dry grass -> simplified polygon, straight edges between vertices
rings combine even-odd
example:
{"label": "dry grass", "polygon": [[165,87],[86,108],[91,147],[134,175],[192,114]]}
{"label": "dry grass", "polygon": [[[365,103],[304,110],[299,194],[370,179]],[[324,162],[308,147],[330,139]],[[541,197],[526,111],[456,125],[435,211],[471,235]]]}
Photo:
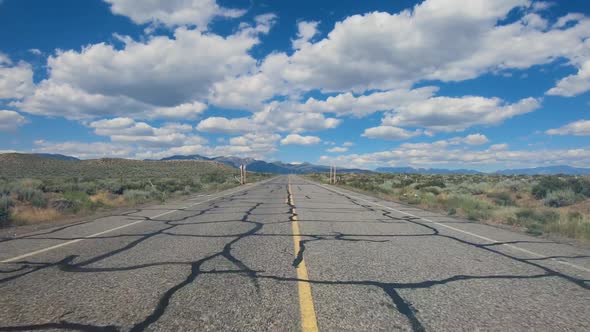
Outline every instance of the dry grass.
{"label": "dry grass", "polygon": [[14,225],[23,225],[36,224],[56,220],[63,217],[63,214],[52,208],[37,208],[29,206],[16,206],[12,212],[11,219]]}
{"label": "dry grass", "polygon": [[89,197],[90,200],[95,204],[104,206],[109,207],[119,207],[124,206],[128,203],[123,196],[119,195],[114,195],[105,191],[101,191],[96,194]]}
{"label": "dry grass", "polygon": [[[555,234],[590,243],[590,177],[560,176],[510,176],[488,175],[452,175],[360,174],[340,174],[339,185],[385,199],[416,205],[422,208],[485,223],[510,225],[534,235]],[[313,180],[327,182],[327,177],[323,174],[309,175]],[[552,200],[558,203],[547,204],[549,198],[556,196],[555,192],[568,200]],[[543,195],[534,196],[543,188]],[[563,191],[568,191],[569,195],[561,195]]]}

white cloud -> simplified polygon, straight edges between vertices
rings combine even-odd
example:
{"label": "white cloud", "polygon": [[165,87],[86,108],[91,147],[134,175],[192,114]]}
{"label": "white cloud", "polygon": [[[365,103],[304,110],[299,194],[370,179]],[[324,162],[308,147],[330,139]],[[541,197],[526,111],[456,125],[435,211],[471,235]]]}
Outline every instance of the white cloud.
{"label": "white cloud", "polygon": [[573,122],[559,128],[547,130],[546,133],[550,135],[565,135],[586,136],[590,136],[590,120],[578,120],[580,121]]}
{"label": "white cloud", "polygon": [[347,141],[343,143],[343,146],[346,147],[351,147],[355,145],[355,143],[350,141]]}
{"label": "white cloud", "polygon": [[64,117],[70,119],[84,119],[101,117],[106,116],[120,116],[138,114],[153,107],[147,104],[142,103],[128,97],[120,96],[111,96],[100,94],[91,94],[67,84],[56,84],[50,81],[43,81],[37,88],[34,93],[23,100],[12,103],[11,105],[19,108],[21,111],[36,115],[57,116]]}
{"label": "white cloud", "polygon": [[308,43],[318,32],[317,25],[318,27],[319,22],[315,21],[300,21],[297,25],[298,30],[297,35],[297,39],[292,40],[292,45],[293,49],[300,49],[304,45]]}
{"label": "white cloud", "polygon": [[33,78],[33,71],[31,65],[23,61],[13,64],[9,57],[1,53],[0,54],[0,99],[19,99],[24,97],[33,91],[34,87]]}
{"label": "white cloud", "polygon": [[49,56],[50,78],[52,82],[69,84],[89,93],[110,96],[124,96],[140,102],[161,106],[173,106],[194,101],[206,97],[212,84],[226,77],[248,71],[257,61],[248,54],[249,49],[259,42],[256,34],[249,29],[243,29],[225,38],[214,34],[205,34],[198,31],[179,28],[174,31],[174,38],[163,36],[153,37],[145,42],[137,42],[127,38],[121,38],[125,44],[123,49],[116,49],[111,45],[101,43],[86,47],[79,52],[71,50],[62,52],[55,56]]}
{"label": "white cloud", "polygon": [[348,151],[348,148],[346,147],[334,147],[326,150],[327,152],[332,153],[343,153]]}
{"label": "white cloud", "polygon": [[335,113],[339,115],[351,115],[361,117],[368,115],[375,112],[392,110],[396,108],[413,102],[425,100],[432,96],[439,88],[430,86],[411,90],[405,89],[400,89],[381,92],[377,92],[367,95],[355,96],[351,93],[345,93],[329,97],[325,100],[317,100],[313,98],[309,98],[306,102],[297,108],[304,111]]}
{"label": "white cloud", "polygon": [[316,136],[302,136],[298,134],[289,134],[289,135],[282,139],[281,141],[281,145],[313,145],[317,144],[321,142],[320,138]]}
{"label": "white cloud", "polygon": [[280,136],[276,134],[263,134],[247,133],[246,135],[231,138],[228,144],[211,147],[200,144],[190,144],[157,151],[149,150],[137,153],[135,158],[146,159],[158,159],[174,155],[185,155],[198,154],[210,157],[221,156],[236,156],[262,159],[265,157],[277,151],[276,146]]}
{"label": "white cloud", "polygon": [[406,126],[427,128],[433,131],[460,131],[475,125],[494,125],[515,116],[531,112],[540,107],[540,102],[533,98],[523,99],[513,104],[507,104],[499,98],[488,98],[472,96],[466,96],[461,98],[443,97],[435,97],[420,101],[410,103],[399,107],[393,112],[386,114],[382,121],[382,126]]}
{"label": "white cloud", "polygon": [[202,113],[207,109],[207,104],[200,102],[193,102],[189,103],[184,103],[176,106],[168,107],[158,107],[148,113],[147,116],[150,118],[183,119],[196,119]]}
{"label": "white cloud", "polygon": [[500,144],[494,144],[490,146],[490,150],[504,150],[508,149],[509,145],[504,143]]}
{"label": "white cloud", "polygon": [[428,167],[446,165],[465,167],[473,167],[477,165],[498,165],[502,167],[527,167],[543,165],[554,165],[565,164],[584,167],[590,163],[590,149],[586,148],[576,149],[536,150],[514,150],[500,149],[470,150],[462,148],[451,148],[447,144],[433,143],[403,144],[391,150],[364,154],[355,154],[336,156],[321,156],[320,163],[336,163],[348,167],[365,167],[411,165],[421,167]]}
{"label": "white cloud", "polygon": [[576,74],[568,76],[564,78],[557,82],[556,86],[547,91],[547,95],[554,95],[568,97],[576,96],[585,92],[590,91],[590,60],[586,60],[581,66]]}
{"label": "white cloud", "polygon": [[366,129],[362,135],[362,136],[375,139],[398,140],[407,139],[418,136],[422,134],[422,132],[418,130],[414,131],[410,131],[402,128],[391,126],[379,126]]}
{"label": "white cloud", "polygon": [[310,131],[317,131],[335,128],[341,123],[341,120],[334,118],[326,118],[322,113],[315,113],[296,111],[297,105],[288,102],[284,103],[276,102],[271,102],[265,106],[263,110],[254,114],[252,120],[263,128],[268,128],[283,132],[287,131],[300,133]]}
{"label": "white cloud", "polygon": [[90,159],[106,157],[116,157],[123,158],[132,156],[133,151],[132,147],[123,144],[119,144],[100,142],[94,142],[90,143],[82,142],[48,142],[43,140],[35,141],[35,146],[31,151],[38,153],[54,153],[68,155],[83,159]]}
{"label": "white cloud", "polygon": [[230,119],[222,117],[211,117],[201,121],[196,128],[198,131],[212,133],[235,134],[246,133],[250,131],[255,130],[252,126],[251,120],[247,118],[238,118]]}
{"label": "white cloud", "polygon": [[199,136],[189,134],[193,129],[189,124],[172,123],[166,124],[158,128],[152,126],[144,122],[136,122],[129,118],[115,118],[113,119],[95,121],[90,123],[89,127],[93,128],[96,135],[110,137],[111,141],[121,143],[133,144],[139,147],[147,147],[151,148],[164,147],[177,147],[187,145],[205,144],[207,141],[203,138]]}
{"label": "white cloud", "polygon": [[14,111],[6,110],[0,110],[0,131],[14,131],[18,127],[23,125],[27,122],[26,118]]}
{"label": "white cloud", "polygon": [[481,145],[485,144],[489,142],[489,140],[485,135],[479,134],[471,134],[467,136],[462,138],[454,138],[449,141],[453,144],[460,144],[462,143],[470,145]]}
{"label": "white cloud", "polygon": [[36,55],[42,55],[42,51],[36,48],[33,48],[28,50],[31,54]]}
{"label": "white cloud", "polygon": [[245,10],[223,8],[218,5],[215,0],[151,0],[147,1],[143,0],[104,0],[111,5],[112,13],[129,17],[132,21],[138,24],[152,23],[157,24],[162,24],[168,26],[191,25],[195,25],[202,29],[204,29],[212,19],[218,16],[235,18],[243,15]]}
{"label": "white cloud", "polygon": [[[526,0],[503,0],[499,1],[477,0],[425,0],[411,9],[395,14],[376,12],[351,16],[336,24],[333,30],[323,39],[315,43],[306,43],[291,56],[283,59],[282,70],[277,74],[279,80],[285,80],[304,90],[319,89],[326,91],[350,91],[361,92],[371,89],[387,90],[402,87],[407,87],[424,80],[459,81],[477,77],[485,73],[511,69],[524,69],[536,65],[551,63],[556,59],[564,57],[571,60],[578,56],[582,45],[590,35],[590,20],[583,16],[570,17],[568,26],[552,25],[535,11],[540,8],[525,8],[531,4]],[[525,14],[521,18],[504,25],[497,25],[515,8],[525,9]]]}

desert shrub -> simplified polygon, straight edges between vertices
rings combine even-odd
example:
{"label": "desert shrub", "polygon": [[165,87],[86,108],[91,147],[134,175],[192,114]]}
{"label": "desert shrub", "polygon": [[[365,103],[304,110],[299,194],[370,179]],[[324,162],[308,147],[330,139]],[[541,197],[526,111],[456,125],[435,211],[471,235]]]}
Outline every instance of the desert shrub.
{"label": "desert shrub", "polygon": [[0,195],[0,228],[1,226],[5,226],[8,224],[10,217],[10,210],[13,205],[13,203],[10,197],[6,195]]}
{"label": "desert shrub", "polygon": [[488,183],[484,182],[479,183],[464,184],[459,187],[463,191],[474,195],[478,195],[483,194],[489,191],[490,191],[490,186]]}
{"label": "desert shrub", "polygon": [[567,187],[567,183],[558,176],[547,176],[542,178],[537,184],[533,186],[531,192],[534,197],[538,199],[542,199],[546,197],[548,193],[552,191],[556,191],[564,189]]}
{"label": "desert shrub", "polygon": [[507,192],[501,192],[491,192],[486,194],[487,196],[493,200],[496,205],[503,206],[514,206],[515,204],[514,200],[512,198],[511,194]]}
{"label": "desert shrub", "polygon": [[445,182],[441,179],[432,179],[422,183],[421,183],[415,186],[416,189],[421,189],[427,187],[434,187],[445,188],[446,186]]}
{"label": "desert shrub", "polygon": [[33,206],[39,208],[43,208],[47,206],[47,200],[43,192],[37,189],[25,188],[20,188],[16,190],[17,200],[30,203]]}
{"label": "desert shrub", "polygon": [[87,193],[83,191],[69,191],[63,193],[63,197],[64,205],[69,205],[69,208],[71,211],[76,213],[82,210],[93,210],[99,205],[92,201]]}
{"label": "desert shrub", "polygon": [[439,195],[442,191],[441,187],[433,186],[429,186],[427,187],[423,187],[420,189],[421,191],[430,193],[435,195]]}
{"label": "desert shrub", "polygon": [[526,208],[520,210],[516,212],[516,223],[523,225],[527,223],[539,223],[544,224],[554,222],[559,220],[560,216],[558,212],[547,210],[543,210]]}
{"label": "desert shrub", "polygon": [[493,207],[487,202],[472,196],[468,195],[452,195],[446,200],[446,204],[449,208],[454,208],[458,210],[462,210],[465,214],[468,219],[473,220],[483,220],[488,219],[491,215]]}
{"label": "desert shrub", "polygon": [[584,214],[583,216],[580,212],[574,211],[572,211],[567,213],[567,219],[570,221],[582,221],[584,218]]}
{"label": "desert shrub", "polygon": [[123,192],[123,197],[130,202],[136,204],[145,202],[149,201],[152,197],[152,193],[150,191],[140,190],[131,189],[129,190],[125,190],[124,194]]}
{"label": "desert shrub", "polygon": [[581,198],[573,190],[569,189],[560,190],[548,192],[545,197],[544,201],[544,205],[557,208],[571,205],[576,203]]}

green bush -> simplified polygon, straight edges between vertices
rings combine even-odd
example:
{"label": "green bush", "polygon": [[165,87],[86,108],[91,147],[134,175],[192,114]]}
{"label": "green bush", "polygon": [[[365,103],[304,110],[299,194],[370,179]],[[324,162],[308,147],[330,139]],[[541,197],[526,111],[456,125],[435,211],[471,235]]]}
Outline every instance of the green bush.
{"label": "green bush", "polygon": [[150,200],[151,198],[151,193],[150,191],[146,191],[138,190],[130,189],[132,190],[126,190],[123,195],[125,199],[133,203],[142,203]]}
{"label": "green bush", "polygon": [[13,203],[10,197],[6,195],[0,195],[0,227],[5,226],[8,224],[10,217],[10,210],[13,205]]}
{"label": "green bush", "polygon": [[580,200],[580,197],[571,189],[566,189],[564,190],[552,191],[547,193],[544,202],[545,205],[551,207],[555,207],[555,208],[567,206],[574,204]]}
{"label": "green bush", "polygon": [[82,210],[92,210],[98,207],[98,204],[93,202],[85,191],[69,191],[63,193],[63,200],[66,202],[70,202],[71,210],[76,213]]}
{"label": "green bush", "polygon": [[558,212],[547,210],[538,210],[527,208],[520,210],[516,212],[517,223],[523,225],[527,223],[535,223],[537,222],[543,224],[554,222],[556,222],[560,217]]}
{"label": "green bush", "polygon": [[492,192],[487,194],[487,196],[493,200],[496,205],[503,206],[514,206],[515,204],[514,200],[512,198],[511,194],[507,192]]}
{"label": "green bush", "polygon": [[445,182],[441,179],[431,179],[433,180],[429,180],[423,183],[421,183],[415,186],[416,189],[419,189],[427,187],[434,187],[445,188],[446,186]]}
{"label": "green bush", "polygon": [[548,193],[552,191],[556,191],[564,189],[567,187],[567,183],[558,176],[547,176],[542,178],[536,185],[534,185],[531,192],[534,197],[538,199],[542,199],[546,197]]}
{"label": "green bush", "polygon": [[27,202],[31,203],[31,205],[35,207],[42,208],[46,207],[48,202],[43,192],[37,189],[25,188],[19,188],[16,190],[17,200],[23,202]]}

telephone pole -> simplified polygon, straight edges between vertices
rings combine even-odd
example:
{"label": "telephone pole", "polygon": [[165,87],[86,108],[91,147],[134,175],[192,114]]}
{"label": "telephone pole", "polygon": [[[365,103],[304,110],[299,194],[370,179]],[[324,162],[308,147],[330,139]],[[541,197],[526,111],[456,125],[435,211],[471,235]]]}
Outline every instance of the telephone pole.
{"label": "telephone pole", "polygon": [[240,184],[242,185],[246,184],[246,166],[245,164],[241,164],[239,168],[240,170]]}
{"label": "telephone pole", "polygon": [[336,184],[336,168],[333,164],[331,167],[330,165],[330,173],[329,178],[330,176],[329,183],[332,184]]}

